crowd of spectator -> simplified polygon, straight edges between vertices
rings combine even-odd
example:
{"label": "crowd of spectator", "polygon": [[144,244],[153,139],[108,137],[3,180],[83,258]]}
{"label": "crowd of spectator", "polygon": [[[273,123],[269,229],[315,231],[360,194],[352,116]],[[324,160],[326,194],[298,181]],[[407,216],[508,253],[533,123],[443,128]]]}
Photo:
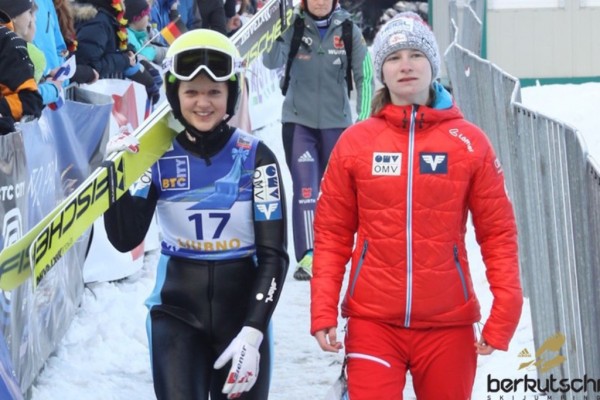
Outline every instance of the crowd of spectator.
{"label": "crowd of spectator", "polygon": [[[172,22],[179,21],[183,31],[199,28],[208,28],[231,34],[241,26],[240,13],[256,11],[255,1],[217,0],[212,1],[188,0],[0,0],[0,134],[4,135],[15,131],[15,123],[39,117],[44,107],[60,104],[66,87],[73,85],[90,84],[103,78],[129,79],[145,86],[149,101],[153,104],[157,102],[162,81],[162,64],[169,44],[160,36],[160,31]],[[67,77],[61,73],[61,68],[69,58],[74,56],[76,71]]]}

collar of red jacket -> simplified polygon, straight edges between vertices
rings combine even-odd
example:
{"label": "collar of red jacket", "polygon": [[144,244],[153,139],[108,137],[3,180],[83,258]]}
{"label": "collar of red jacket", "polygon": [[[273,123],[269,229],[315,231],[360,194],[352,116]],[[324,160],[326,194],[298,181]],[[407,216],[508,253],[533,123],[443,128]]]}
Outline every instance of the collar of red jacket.
{"label": "collar of red jacket", "polygon": [[454,103],[449,109],[436,109],[421,105],[410,105],[402,106],[391,104],[387,104],[375,117],[384,119],[389,124],[396,128],[408,131],[413,113],[414,113],[415,128],[417,131],[428,129],[442,122],[454,119],[462,119],[463,115]]}

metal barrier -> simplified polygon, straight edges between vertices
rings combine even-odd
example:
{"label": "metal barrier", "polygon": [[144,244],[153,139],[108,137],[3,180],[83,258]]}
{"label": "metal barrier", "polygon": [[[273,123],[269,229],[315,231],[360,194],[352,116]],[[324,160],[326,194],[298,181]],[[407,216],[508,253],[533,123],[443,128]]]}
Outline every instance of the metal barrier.
{"label": "metal barrier", "polygon": [[[576,129],[526,107],[520,103],[520,85],[518,80],[459,44],[457,29],[455,39],[445,53],[448,74],[455,99],[467,119],[481,127],[489,136],[503,165],[509,193],[513,201],[519,231],[520,265],[525,296],[530,300],[534,341],[537,349],[549,338],[558,333],[565,334],[566,341],[559,351],[566,359],[560,366],[560,373],[555,369],[543,371],[538,365],[538,379],[546,379],[551,374],[568,378],[583,378],[600,379],[600,342],[597,338],[600,327],[600,247],[597,242],[600,237],[600,170],[597,163],[587,153],[584,143]],[[467,23],[460,37],[479,36],[479,28]]]}
{"label": "metal barrier", "polygon": [[[468,49],[477,55],[481,55],[483,32],[483,27],[482,20],[485,6],[483,1],[475,0],[470,0],[459,9],[456,1],[449,1],[449,16],[452,21],[460,21],[461,30],[455,33],[458,35],[457,41],[463,48]],[[454,32],[450,32],[451,38]]]}

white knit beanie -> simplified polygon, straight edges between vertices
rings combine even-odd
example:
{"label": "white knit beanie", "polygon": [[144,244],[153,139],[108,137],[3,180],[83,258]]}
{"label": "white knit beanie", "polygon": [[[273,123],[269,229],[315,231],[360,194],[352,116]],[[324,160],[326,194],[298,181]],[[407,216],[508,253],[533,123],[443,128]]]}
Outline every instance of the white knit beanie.
{"label": "white knit beanie", "polygon": [[374,57],[374,63],[376,76],[383,84],[382,67],[384,62],[389,55],[401,49],[415,49],[424,53],[430,63],[432,70],[432,78],[437,79],[440,67],[440,55],[436,39],[432,31],[425,21],[417,14],[413,12],[407,11],[398,14],[384,25],[377,34],[374,40],[372,49]]}

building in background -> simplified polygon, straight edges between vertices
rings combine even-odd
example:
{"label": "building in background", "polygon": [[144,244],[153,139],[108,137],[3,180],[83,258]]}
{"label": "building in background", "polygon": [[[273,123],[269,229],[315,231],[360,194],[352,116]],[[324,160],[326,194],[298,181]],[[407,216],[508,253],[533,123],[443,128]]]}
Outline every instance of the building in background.
{"label": "building in background", "polygon": [[[480,55],[520,79],[522,86],[532,85],[539,81],[543,83],[578,83],[592,81],[600,81],[600,23],[600,0],[464,0],[437,1],[429,0],[430,20],[443,53],[452,41],[453,36],[449,20],[454,5],[460,9],[468,4],[482,23]],[[459,21],[466,14],[459,12]],[[442,79],[445,75],[445,68],[442,72]]]}

